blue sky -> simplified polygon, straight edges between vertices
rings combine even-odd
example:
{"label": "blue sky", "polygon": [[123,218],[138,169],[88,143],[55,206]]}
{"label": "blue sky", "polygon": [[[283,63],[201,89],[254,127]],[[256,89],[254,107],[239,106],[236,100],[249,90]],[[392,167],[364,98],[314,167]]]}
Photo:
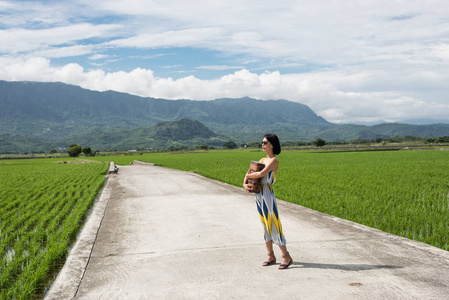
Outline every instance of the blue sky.
{"label": "blue sky", "polygon": [[375,1],[336,0],[322,1],[311,0],[293,1],[235,1],[181,1],[177,0],[155,1],[132,0],[122,1],[109,0],[91,1],[84,0],[64,1],[0,1],[0,80],[59,81],[98,91],[113,90],[149,97],[176,99],[209,100],[226,97],[251,97],[264,100],[285,99],[305,104],[327,120],[338,123],[422,122],[449,122],[449,11],[445,0]]}

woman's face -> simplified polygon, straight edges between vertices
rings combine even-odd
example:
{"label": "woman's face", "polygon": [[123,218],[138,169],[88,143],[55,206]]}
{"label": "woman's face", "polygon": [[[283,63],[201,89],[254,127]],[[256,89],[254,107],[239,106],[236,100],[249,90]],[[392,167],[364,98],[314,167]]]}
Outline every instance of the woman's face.
{"label": "woman's face", "polygon": [[265,138],[264,138],[262,142],[262,148],[265,153],[267,149],[272,149],[273,147],[271,143]]}

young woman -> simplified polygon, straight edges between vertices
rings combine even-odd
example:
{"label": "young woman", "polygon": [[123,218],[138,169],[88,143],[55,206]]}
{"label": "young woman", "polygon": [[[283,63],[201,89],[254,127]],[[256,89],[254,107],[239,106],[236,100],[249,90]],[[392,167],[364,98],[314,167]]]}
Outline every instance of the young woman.
{"label": "young woman", "polygon": [[264,227],[264,235],[268,256],[267,260],[263,264],[263,266],[268,266],[276,263],[276,258],[273,249],[273,242],[278,245],[282,253],[282,262],[278,269],[286,269],[294,262],[286,248],[286,241],[282,231],[282,228],[278,213],[276,201],[272,185],[275,183],[279,162],[276,157],[281,151],[279,140],[277,136],[273,134],[266,134],[263,139],[262,144],[262,150],[266,153],[266,157],[262,158],[260,162],[266,165],[260,172],[247,173],[245,177],[243,187],[248,191],[247,179],[256,178],[261,178],[261,188],[260,192],[255,194],[256,202],[259,215]]}

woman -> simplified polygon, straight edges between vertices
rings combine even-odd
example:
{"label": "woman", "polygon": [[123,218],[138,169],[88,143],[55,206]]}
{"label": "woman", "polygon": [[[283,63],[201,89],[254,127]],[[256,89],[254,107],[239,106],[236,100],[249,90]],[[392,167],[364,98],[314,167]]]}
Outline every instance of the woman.
{"label": "woman", "polygon": [[246,174],[243,186],[248,192],[248,179],[257,178],[261,178],[261,188],[260,192],[255,194],[256,202],[260,218],[264,226],[264,235],[268,256],[267,260],[263,264],[263,266],[268,266],[276,263],[276,258],[273,249],[273,242],[278,245],[282,253],[282,263],[278,269],[287,269],[293,262],[286,247],[286,241],[282,231],[282,228],[278,213],[276,201],[272,186],[276,179],[279,162],[276,157],[281,151],[279,140],[277,136],[273,134],[266,134],[263,139],[262,144],[262,149],[268,155],[259,161],[266,165],[260,172],[248,173]]}

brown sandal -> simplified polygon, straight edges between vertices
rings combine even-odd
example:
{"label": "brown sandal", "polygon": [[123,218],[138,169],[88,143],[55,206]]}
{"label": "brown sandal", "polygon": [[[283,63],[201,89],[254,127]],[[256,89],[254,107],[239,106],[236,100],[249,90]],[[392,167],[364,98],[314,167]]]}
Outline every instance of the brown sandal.
{"label": "brown sandal", "polygon": [[276,263],[276,258],[274,254],[274,252],[272,252],[268,253],[269,258],[270,257],[271,257],[275,258],[269,261],[265,261],[263,264],[263,266],[268,266]]}
{"label": "brown sandal", "polygon": [[287,255],[284,256],[283,254],[282,258],[290,257],[290,260],[288,264],[281,264],[279,267],[279,269],[287,269],[292,263],[293,265],[293,260],[287,251]]}

